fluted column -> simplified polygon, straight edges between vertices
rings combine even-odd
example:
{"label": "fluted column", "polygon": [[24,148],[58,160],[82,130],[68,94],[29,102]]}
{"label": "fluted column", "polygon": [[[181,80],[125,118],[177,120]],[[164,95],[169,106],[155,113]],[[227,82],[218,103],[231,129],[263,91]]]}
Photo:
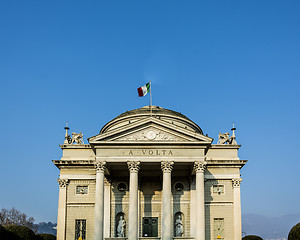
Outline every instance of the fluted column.
{"label": "fluted column", "polygon": [[69,180],[67,179],[58,179],[59,187],[59,198],[58,207],[57,226],[57,240],[65,240],[66,226],[66,210],[67,192],[67,186],[69,182]]}
{"label": "fluted column", "polygon": [[171,240],[172,238],[172,213],[171,202],[172,198],[171,197],[171,174],[173,167],[174,162],[161,162],[161,166],[163,173],[163,179],[162,200],[162,224],[161,229],[162,233],[161,235],[161,239],[166,240]]}
{"label": "fluted column", "polygon": [[242,180],[241,178],[236,178],[238,179],[232,179],[233,189],[233,197],[234,223],[234,240],[240,240],[242,237],[242,233],[241,214],[241,205],[240,188],[240,184]]}
{"label": "fluted column", "polygon": [[197,218],[196,219],[197,225],[196,236],[196,240],[205,240],[205,201],[204,197],[205,192],[204,185],[204,172],[206,168],[206,166],[205,162],[195,162],[194,165],[194,169],[196,173],[196,198],[197,202],[196,211]]}
{"label": "fluted column", "polygon": [[140,162],[131,161],[127,163],[128,165],[129,170],[130,174],[129,189],[129,207],[128,226],[128,240],[137,240],[138,238],[138,173],[140,166]]}
{"label": "fluted column", "polygon": [[103,240],[104,226],[104,174],[106,167],[106,162],[97,162],[95,163],[96,173],[96,183],[95,204],[95,217],[94,236],[94,240]]}

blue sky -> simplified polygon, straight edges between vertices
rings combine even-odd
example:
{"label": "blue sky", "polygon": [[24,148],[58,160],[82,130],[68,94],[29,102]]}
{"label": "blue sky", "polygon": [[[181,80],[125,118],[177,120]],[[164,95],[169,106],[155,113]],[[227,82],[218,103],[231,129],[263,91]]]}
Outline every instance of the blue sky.
{"label": "blue sky", "polygon": [[284,1],[269,0],[227,1],[218,0],[208,1],[154,1],[19,1],[0,1],[0,70],[1,92],[0,96],[1,124],[1,181],[0,208],[16,208],[34,217],[38,221],[56,221],[58,196],[58,185],[56,181],[59,172],[50,160],[61,158],[62,153],[58,145],[63,143],[65,122],[69,121],[71,131],[83,132],[85,138],[96,135],[104,124],[122,112],[150,104],[148,97],[138,99],[136,88],[152,80],[153,104],[184,113],[217,142],[218,133],[230,131],[234,120],[237,128],[237,140],[242,146],[239,152],[240,158],[250,160],[242,170],[242,212],[276,216],[300,212],[299,172],[300,164],[298,149],[300,116],[299,112],[300,46],[300,2],[296,0]]}

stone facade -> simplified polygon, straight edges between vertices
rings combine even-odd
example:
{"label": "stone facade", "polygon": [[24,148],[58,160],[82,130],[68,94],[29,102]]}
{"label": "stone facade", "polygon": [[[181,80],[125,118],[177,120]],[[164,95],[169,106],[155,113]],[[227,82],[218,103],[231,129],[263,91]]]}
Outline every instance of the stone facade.
{"label": "stone facade", "polygon": [[[66,126],[65,142],[61,147],[63,151],[62,159],[52,161],[60,170],[57,239],[62,240],[84,239],[88,240],[119,239],[135,240],[140,239],[160,239],[164,240],[181,239],[211,240],[215,239],[240,240],[241,236],[240,170],[247,161],[238,159],[238,150],[240,146],[236,144],[234,128],[232,138],[227,133],[222,135],[222,144],[212,144],[213,139],[204,135],[201,128],[185,116],[173,111],[153,106],[151,112],[149,106],[123,113],[105,125],[98,135],[88,139],[89,144],[83,144],[82,140],[73,141]],[[73,134],[82,138],[82,134]]]}

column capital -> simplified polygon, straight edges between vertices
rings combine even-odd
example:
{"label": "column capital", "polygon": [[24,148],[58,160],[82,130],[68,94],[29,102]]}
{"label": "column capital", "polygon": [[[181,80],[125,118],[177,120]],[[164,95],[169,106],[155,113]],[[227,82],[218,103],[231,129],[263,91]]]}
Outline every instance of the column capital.
{"label": "column capital", "polygon": [[162,162],[161,163],[161,168],[163,172],[172,172],[174,163],[173,161],[164,161]]}
{"label": "column capital", "polygon": [[97,172],[101,172],[104,173],[106,169],[106,162],[105,161],[99,162],[101,161],[96,161],[94,164],[95,168]]}
{"label": "column capital", "polygon": [[233,187],[240,187],[240,183],[242,182],[242,178],[235,178],[237,179],[232,179],[232,183]]}
{"label": "column capital", "polygon": [[194,170],[196,173],[200,173],[198,172],[203,173],[205,171],[206,167],[206,162],[202,162],[198,161],[200,162],[195,162],[194,165]]}
{"label": "column capital", "polygon": [[59,185],[60,188],[66,188],[69,183],[69,179],[57,179],[57,181]]}
{"label": "column capital", "polygon": [[128,161],[127,163],[129,171],[132,172],[138,172],[140,168],[140,162],[138,161]]}

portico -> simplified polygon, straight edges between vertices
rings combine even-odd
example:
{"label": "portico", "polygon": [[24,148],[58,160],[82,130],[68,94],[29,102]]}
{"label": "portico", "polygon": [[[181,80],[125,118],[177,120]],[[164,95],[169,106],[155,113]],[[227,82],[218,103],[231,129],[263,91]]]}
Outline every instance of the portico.
{"label": "portico", "polygon": [[[98,240],[109,239],[121,239],[136,240],[145,238],[169,240],[174,239],[194,239],[199,240],[220,239],[237,240],[241,239],[240,169],[246,162],[238,158],[237,151],[240,146],[236,144],[212,144],[213,139],[204,135],[201,128],[185,116],[180,113],[154,106],[150,114],[149,107],[145,107],[123,113],[105,125],[97,135],[88,139],[89,144],[62,144],[63,156],[60,160],[53,161],[60,170],[60,179],[69,182],[60,195],[58,235],[58,240],[72,240],[78,236],[84,239]],[[81,193],[78,189],[84,189]],[[63,191],[67,192],[64,196]]]}

